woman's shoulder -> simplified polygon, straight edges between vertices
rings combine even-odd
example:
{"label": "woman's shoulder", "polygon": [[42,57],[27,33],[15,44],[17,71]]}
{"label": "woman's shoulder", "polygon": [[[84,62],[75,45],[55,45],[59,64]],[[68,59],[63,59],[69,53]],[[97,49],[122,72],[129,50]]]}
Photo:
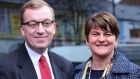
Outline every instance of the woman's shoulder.
{"label": "woman's shoulder", "polygon": [[76,66],[75,66],[74,70],[74,74],[82,74],[88,61],[84,62],[82,62],[82,63]]}
{"label": "woman's shoulder", "polygon": [[123,54],[118,52],[115,59],[116,59],[113,66],[112,71],[114,73],[121,73],[119,74],[124,73],[128,75],[126,76],[132,77],[129,79],[135,79],[140,78],[140,66],[139,66],[136,64],[127,59]]}
{"label": "woman's shoulder", "polygon": [[79,70],[84,68],[85,64],[85,62],[82,62],[82,63],[76,66],[75,66],[74,70]]}
{"label": "woman's shoulder", "polygon": [[129,65],[130,65],[131,72],[138,73],[140,74],[140,66],[132,62],[131,61]]}
{"label": "woman's shoulder", "polygon": [[74,68],[74,79],[81,79],[82,77],[82,76],[86,62],[84,62],[78,65]]}

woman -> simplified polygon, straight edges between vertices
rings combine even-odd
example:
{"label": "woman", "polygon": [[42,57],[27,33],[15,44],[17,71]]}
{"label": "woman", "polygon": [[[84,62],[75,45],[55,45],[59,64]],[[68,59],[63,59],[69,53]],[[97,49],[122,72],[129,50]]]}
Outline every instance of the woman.
{"label": "woman", "polygon": [[116,49],[117,45],[118,38],[119,34],[119,27],[116,18],[111,14],[107,12],[100,12],[102,13],[97,13],[93,15],[88,18],[85,24],[85,30],[86,42],[87,46],[91,49],[92,55],[87,61],[77,66],[76,67],[74,73],[74,79],[140,79],[140,67],[139,67],[131,62],[123,55]]}

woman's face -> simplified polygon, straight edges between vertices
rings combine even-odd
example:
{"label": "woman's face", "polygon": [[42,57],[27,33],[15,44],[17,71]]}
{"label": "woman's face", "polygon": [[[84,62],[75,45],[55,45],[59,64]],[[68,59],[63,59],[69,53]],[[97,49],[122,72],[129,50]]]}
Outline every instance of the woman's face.
{"label": "woman's face", "polygon": [[101,28],[97,27],[96,28],[92,28],[88,36],[87,42],[86,42],[88,46],[91,50],[94,56],[108,56],[112,54],[114,50],[114,49],[117,45],[117,40],[116,36],[109,31],[103,31]]}

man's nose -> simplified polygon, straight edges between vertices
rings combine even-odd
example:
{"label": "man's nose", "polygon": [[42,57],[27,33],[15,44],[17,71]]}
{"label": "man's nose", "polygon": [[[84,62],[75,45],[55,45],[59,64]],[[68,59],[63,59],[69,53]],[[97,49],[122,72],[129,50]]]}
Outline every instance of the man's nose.
{"label": "man's nose", "polygon": [[43,25],[41,24],[43,23],[39,23],[38,28],[38,32],[42,32],[40,33],[45,32],[45,29]]}

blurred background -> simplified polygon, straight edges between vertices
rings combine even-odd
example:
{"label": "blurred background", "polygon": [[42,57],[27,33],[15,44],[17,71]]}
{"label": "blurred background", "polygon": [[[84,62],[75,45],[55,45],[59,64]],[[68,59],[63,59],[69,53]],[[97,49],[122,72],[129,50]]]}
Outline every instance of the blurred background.
{"label": "blurred background", "polygon": [[[140,8],[140,0],[44,0],[46,1],[53,7],[56,15],[57,29],[57,31],[54,39],[52,45],[51,43],[50,50],[51,50],[65,57],[73,62],[74,62],[78,63],[87,60],[90,55],[90,50],[86,47],[85,43],[85,39],[83,27],[86,19],[90,15],[96,12],[105,11],[111,12],[118,19],[121,33],[120,34],[118,48],[119,49],[133,62],[139,65],[140,65]],[[0,53],[2,54],[7,53],[12,50],[16,48],[18,45],[18,43],[23,42],[23,38],[21,36],[19,32],[19,26],[20,22],[19,17],[19,10],[22,5],[29,0],[0,0]]]}

